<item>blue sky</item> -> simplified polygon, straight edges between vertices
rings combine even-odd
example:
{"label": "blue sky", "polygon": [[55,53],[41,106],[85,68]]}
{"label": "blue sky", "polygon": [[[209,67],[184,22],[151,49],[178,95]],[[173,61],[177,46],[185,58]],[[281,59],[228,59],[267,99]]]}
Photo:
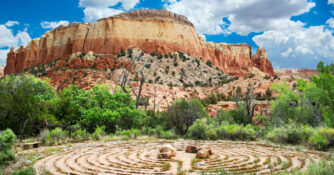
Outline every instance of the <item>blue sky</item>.
{"label": "blue sky", "polygon": [[67,25],[72,22],[94,22],[99,18],[115,15],[115,14],[135,9],[150,8],[160,9],[165,8],[176,13],[184,15],[194,24],[199,34],[208,41],[234,43],[247,43],[253,46],[254,51],[258,47],[264,47],[267,51],[269,60],[271,60],[275,68],[299,68],[304,67],[311,68],[315,68],[317,63],[321,60],[327,63],[334,63],[334,0],[241,0],[153,0],[1,0],[0,13],[0,65],[5,65],[6,61],[6,55],[10,47],[17,47],[29,43],[31,39],[39,37],[45,32],[60,25]]}

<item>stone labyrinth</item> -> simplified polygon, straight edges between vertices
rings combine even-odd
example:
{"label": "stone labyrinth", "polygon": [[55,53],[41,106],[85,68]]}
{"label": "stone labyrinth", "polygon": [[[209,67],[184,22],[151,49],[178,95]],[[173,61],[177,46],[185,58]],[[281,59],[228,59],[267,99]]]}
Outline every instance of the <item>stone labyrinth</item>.
{"label": "stone labyrinth", "polygon": [[[179,141],[169,142],[177,149],[176,156],[171,159],[158,159],[159,148],[164,144],[159,142],[148,143],[138,142],[128,143],[122,142],[87,144],[82,144],[79,146],[74,146],[66,151],[48,156],[36,162],[33,166],[39,171],[44,170],[48,170],[50,174],[151,174],[175,174],[179,171],[183,171],[189,174],[198,174],[203,171],[210,171],[214,172],[223,169],[227,171],[239,174],[265,174],[276,173],[280,171],[289,171],[301,169],[306,169],[311,162],[321,159],[321,153],[306,151],[296,151],[282,148],[256,144],[246,143],[237,143],[220,141],[210,142],[177,140]],[[184,148],[188,145],[203,146],[207,146],[211,148],[214,154],[206,159],[196,159],[196,154],[186,153]]]}

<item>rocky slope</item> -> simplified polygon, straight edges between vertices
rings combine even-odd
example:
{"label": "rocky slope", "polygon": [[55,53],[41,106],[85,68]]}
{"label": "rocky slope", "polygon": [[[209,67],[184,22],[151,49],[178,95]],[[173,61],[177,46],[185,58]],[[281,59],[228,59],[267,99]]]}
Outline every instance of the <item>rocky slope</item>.
{"label": "rocky slope", "polygon": [[15,50],[13,47],[8,54],[5,74],[21,72],[25,69],[37,65],[42,64],[46,65],[57,59],[63,59],[68,57],[74,53],[87,53],[90,51],[97,53],[107,53],[105,54],[119,53],[130,48],[137,48],[148,53],[156,52],[162,54],[170,54],[179,51],[187,53],[192,56],[198,58],[202,58],[204,62],[211,61],[214,65],[224,72],[237,76],[244,76],[249,74],[251,69],[256,68],[264,72],[273,76],[274,74],[273,68],[264,49],[259,49],[253,56],[251,46],[244,44],[215,43],[203,41],[187,18],[173,13],[166,10],[147,10],[138,10],[99,20],[96,24],[91,24],[73,23],[66,27],[62,26],[47,32],[39,38],[33,40],[26,46],[22,46]]}
{"label": "rocky slope", "polygon": [[206,87],[210,86],[211,87],[237,80],[237,77],[232,77],[218,69],[218,68],[206,63],[203,60],[192,57],[182,52],[176,52],[164,55],[156,53],[149,54],[137,49],[129,49],[116,55],[108,54],[98,54],[93,52],[72,54],[70,57],[63,59],[57,59],[48,64],[40,64],[24,69],[23,73],[29,73],[39,77],[47,77],[51,79],[51,84],[55,86],[58,89],[62,89],[72,84],[77,84],[81,88],[90,89],[95,83],[104,83],[111,81],[117,83],[120,81],[125,70],[129,70],[128,80],[135,82],[141,79],[141,75],[138,74],[142,71],[146,77],[146,83],[153,84],[158,84],[171,87],[175,86],[180,87],[192,87],[197,86]]}

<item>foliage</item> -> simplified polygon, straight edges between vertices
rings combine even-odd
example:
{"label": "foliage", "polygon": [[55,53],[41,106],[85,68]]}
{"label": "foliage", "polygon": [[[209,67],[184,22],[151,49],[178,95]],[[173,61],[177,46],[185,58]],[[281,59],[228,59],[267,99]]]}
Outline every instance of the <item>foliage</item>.
{"label": "foliage", "polygon": [[299,125],[295,123],[290,123],[274,129],[268,133],[267,138],[268,139],[278,143],[298,144],[302,143],[303,142],[307,142],[309,138],[310,137],[314,134],[315,130],[313,128],[306,126]]}
{"label": "foliage", "polygon": [[324,66],[323,62],[320,62],[317,67],[318,69],[319,75],[318,77],[314,76],[312,78],[312,83],[311,83],[307,86],[306,87],[306,93],[315,105],[317,107],[318,107],[324,121],[329,127],[334,127],[334,102],[333,104],[334,98],[334,64]]}
{"label": "foliage", "polygon": [[55,99],[57,95],[55,90],[48,82],[48,80],[42,80],[29,75],[25,75],[19,76],[10,75],[0,80],[0,130],[3,130],[7,128],[12,128],[13,132],[21,136],[25,135],[29,135],[33,133],[38,134],[41,128],[43,128],[47,123],[50,125],[56,123],[56,120],[53,114],[52,114],[55,109]]}
{"label": "foliage", "polygon": [[326,147],[328,143],[328,141],[324,135],[319,132],[317,132],[309,138],[309,144],[313,146],[314,147],[319,150],[323,150],[325,147],[326,149]]}
{"label": "foliage", "polygon": [[136,129],[127,129],[129,130],[125,130],[117,131],[117,135],[124,136],[125,136],[130,139],[134,139],[138,137],[140,134],[141,133],[140,130]]}
{"label": "foliage", "polygon": [[101,139],[101,137],[105,135],[105,126],[101,126],[101,127],[98,126],[95,130],[93,134],[91,136],[93,140],[97,141]]}
{"label": "foliage", "polygon": [[208,95],[205,99],[206,103],[211,104],[217,104],[218,100],[215,94],[212,94]]}
{"label": "foliage", "polygon": [[188,129],[193,123],[196,119],[201,118],[208,116],[201,103],[197,99],[193,99],[189,101],[184,100],[186,99],[180,99],[182,100],[177,100],[170,106],[168,108],[165,114],[173,129],[179,134],[183,135],[187,133]]}
{"label": "foliage", "polygon": [[194,139],[200,139],[204,140],[207,139],[214,140],[219,139],[240,140],[251,140],[255,139],[255,135],[256,131],[254,130],[252,126],[248,125],[244,127],[244,126],[236,124],[229,124],[224,122],[223,121],[221,125],[215,125],[218,123],[213,123],[213,122],[205,118],[201,119],[199,119],[195,121],[195,122],[189,129],[187,136]]}
{"label": "foliage", "polygon": [[47,129],[45,129],[41,131],[38,138],[39,140],[42,145],[46,145],[47,144],[50,139],[51,141],[50,131]]}
{"label": "foliage", "polygon": [[[280,94],[275,100],[271,102],[271,111],[272,115],[271,116],[272,122],[274,126],[280,126],[286,124],[290,120],[302,124],[309,124],[313,126],[316,126],[321,124],[319,120],[315,115],[313,105],[303,93],[298,93],[288,86],[286,82],[282,84],[274,84],[272,88],[275,92],[280,92]],[[297,88],[302,92],[306,83],[302,80],[298,80]]]}
{"label": "foliage", "polygon": [[15,159],[14,153],[12,152],[12,148],[15,143],[16,137],[14,133],[13,133],[11,129],[6,129],[5,131],[1,132],[0,133],[0,165],[8,164],[6,163],[9,161],[11,161]]}
{"label": "foliage", "polygon": [[142,111],[142,123],[141,125],[145,127],[156,128],[157,126],[162,124],[165,123],[164,119],[162,115],[160,115],[152,110],[145,110],[147,111]]}
{"label": "foliage", "polygon": [[168,139],[176,139],[177,137],[177,135],[173,129],[171,130],[166,130],[168,131],[160,130],[159,131],[158,136],[159,138]]}
{"label": "foliage", "polygon": [[35,169],[34,168],[29,166],[29,167],[24,168],[23,170],[15,171],[10,175],[34,175],[35,173]]}
{"label": "foliage", "polygon": [[61,101],[65,101],[68,103],[63,103],[65,106],[60,105],[62,110],[59,111],[62,113],[57,115],[59,120],[66,126],[66,123],[70,123],[71,126],[79,122],[88,132],[94,132],[97,126],[106,126],[106,132],[113,132],[116,130],[116,126],[126,129],[138,126],[140,119],[140,113],[135,108],[135,102],[130,95],[121,91],[115,90],[114,94],[109,93],[109,86],[105,85],[95,85],[91,90],[87,90],[79,89],[78,86],[70,86],[63,90],[61,95]]}
{"label": "foliage", "polygon": [[190,126],[188,131],[187,136],[194,139],[200,139],[205,140],[206,138],[206,130],[208,130],[207,119],[205,118],[201,118],[203,119],[197,119],[194,123],[194,124]]}
{"label": "foliage", "polygon": [[228,125],[224,124],[223,124],[217,129],[218,138],[222,139],[239,140],[254,140],[255,138],[256,131],[255,130],[251,125],[246,125],[245,127],[241,125],[235,124]]}
{"label": "foliage", "polygon": [[212,63],[209,59],[206,63],[206,65],[209,65],[207,66],[212,67]]}
{"label": "foliage", "polygon": [[81,126],[78,124],[72,126],[72,130],[73,132],[71,136],[73,140],[78,141],[83,141],[87,139],[89,139],[89,134],[85,129],[81,129]]}
{"label": "foliage", "polygon": [[235,123],[234,119],[235,117],[235,113],[232,111],[226,111],[222,109],[218,111],[218,114],[216,119],[215,120],[219,123],[226,122],[231,124]]}
{"label": "foliage", "polygon": [[286,175],[334,175],[334,159],[331,159],[330,161],[323,159],[320,161],[316,162],[312,162],[307,168],[307,170],[302,170],[295,172],[291,172],[281,173],[279,174]]}
{"label": "foliage", "polygon": [[51,139],[57,143],[60,143],[64,141],[66,137],[67,134],[65,130],[64,132],[61,128],[56,127],[58,128],[56,128],[52,130],[51,129],[50,135]]}

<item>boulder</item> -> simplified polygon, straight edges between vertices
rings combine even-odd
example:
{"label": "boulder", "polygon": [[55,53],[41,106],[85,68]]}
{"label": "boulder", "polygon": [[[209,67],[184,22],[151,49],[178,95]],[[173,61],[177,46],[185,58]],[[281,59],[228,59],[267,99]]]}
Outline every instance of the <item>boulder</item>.
{"label": "boulder", "polygon": [[197,153],[198,151],[197,147],[195,146],[188,145],[186,148],[186,152],[189,153]]}
{"label": "boulder", "polygon": [[198,148],[198,151],[202,150],[205,149],[203,150],[208,150],[209,154],[212,155],[213,153],[211,148],[207,147],[202,147]]}
{"label": "boulder", "polygon": [[214,153],[212,152],[211,148],[201,148],[199,149],[198,150],[198,151],[196,155],[196,158],[202,159],[207,158]]}
{"label": "boulder", "polygon": [[162,146],[159,151],[159,153],[157,157],[159,158],[157,159],[170,159],[175,156],[176,152],[175,148],[172,145],[168,144],[163,146]]}

